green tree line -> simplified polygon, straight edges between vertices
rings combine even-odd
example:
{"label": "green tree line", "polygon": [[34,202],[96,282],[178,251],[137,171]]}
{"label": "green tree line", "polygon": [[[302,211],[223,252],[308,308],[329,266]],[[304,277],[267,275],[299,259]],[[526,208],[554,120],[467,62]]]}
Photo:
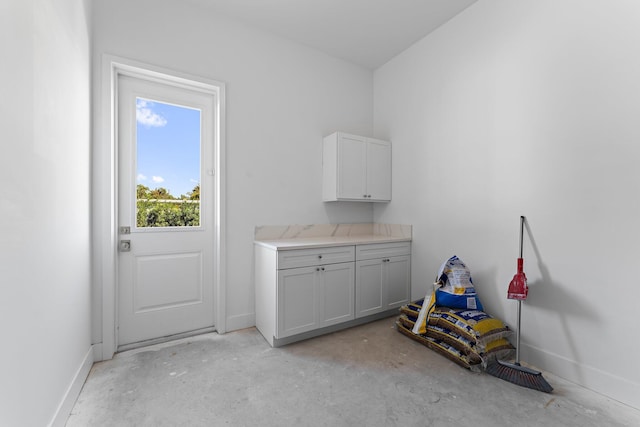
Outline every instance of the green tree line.
{"label": "green tree line", "polygon": [[136,221],[138,227],[163,227],[196,226],[200,226],[200,185],[198,184],[192,191],[178,197],[173,196],[167,189],[161,187],[153,189],[138,183],[136,191],[137,197],[137,206]]}
{"label": "green tree line", "polygon": [[168,190],[162,187],[156,188],[152,190],[148,187],[139,183],[137,186],[137,199],[169,200],[200,200],[200,185],[195,186],[191,192],[189,192],[185,195],[180,195],[180,197],[176,197],[171,194]]}

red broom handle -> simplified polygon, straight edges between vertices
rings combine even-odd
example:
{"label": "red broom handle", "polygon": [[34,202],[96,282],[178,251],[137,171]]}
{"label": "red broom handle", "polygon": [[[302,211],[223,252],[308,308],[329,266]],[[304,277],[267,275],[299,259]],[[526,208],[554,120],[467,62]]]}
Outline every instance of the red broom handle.
{"label": "red broom handle", "polygon": [[[517,315],[517,322],[516,351],[515,364],[520,366],[520,353],[521,331],[521,307],[522,301],[518,298]],[[525,217],[520,215],[520,242],[519,240],[520,250],[519,257],[517,263],[518,273],[523,273],[523,243],[524,225]]]}
{"label": "red broom handle", "polygon": [[[520,231],[519,250],[520,248],[519,257],[521,259],[523,259],[523,242],[524,224],[525,218],[524,216],[520,216]],[[519,262],[518,266],[520,269],[520,259]]]}

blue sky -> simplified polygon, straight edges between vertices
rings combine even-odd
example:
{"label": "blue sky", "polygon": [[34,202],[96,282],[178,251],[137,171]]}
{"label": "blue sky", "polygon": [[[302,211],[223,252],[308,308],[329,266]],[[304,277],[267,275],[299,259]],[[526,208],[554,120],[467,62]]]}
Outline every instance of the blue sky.
{"label": "blue sky", "polygon": [[191,192],[200,181],[200,110],[158,102],[137,97],[136,108],[137,130],[137,184],[143,184],[151,189],[163,187],[176,197]]}

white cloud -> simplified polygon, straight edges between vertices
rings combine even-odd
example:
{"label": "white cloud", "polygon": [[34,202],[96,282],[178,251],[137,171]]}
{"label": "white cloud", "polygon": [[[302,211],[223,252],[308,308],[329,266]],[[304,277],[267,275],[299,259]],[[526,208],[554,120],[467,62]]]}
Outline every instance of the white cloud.
{"label": "white cloud", "polygon": [[160,183],[164,182],[164,178],[163,178],[159,176],[152,176],[152,181],[155,183]]}
{"label": "white cloud", "polygon": [[197,180],[192,178],[191,177],[190,182],[194,183],[199,184],[199,180]]}
{"label": "white cloud", "polygon": [[144,175],[140,173],[139,175],[138,173],[137,180],[140,181],[146,181],[147,179],[148,178]]}
{"label": "white cloud", "polygon": [[156,113],[152,111],[153,103],[142,99],[138,98],[136,104],[136,118],[137,122],[145,126],[150,127],[162,127],[167,124],[167,120],[163,117]]}

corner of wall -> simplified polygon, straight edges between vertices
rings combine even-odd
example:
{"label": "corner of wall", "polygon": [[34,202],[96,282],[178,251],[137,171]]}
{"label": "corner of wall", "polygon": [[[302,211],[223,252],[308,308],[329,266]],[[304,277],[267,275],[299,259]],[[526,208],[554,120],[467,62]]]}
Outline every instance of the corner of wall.
{"label": "corner of wall", "polygon": [[96,350],[95,346],[90,346],[78,368],[59,405],[54,415],[52,420],[49,424],[50,427],[64,427],[69,417],[77,399],[88,376],[91,368],[95,359]]}

